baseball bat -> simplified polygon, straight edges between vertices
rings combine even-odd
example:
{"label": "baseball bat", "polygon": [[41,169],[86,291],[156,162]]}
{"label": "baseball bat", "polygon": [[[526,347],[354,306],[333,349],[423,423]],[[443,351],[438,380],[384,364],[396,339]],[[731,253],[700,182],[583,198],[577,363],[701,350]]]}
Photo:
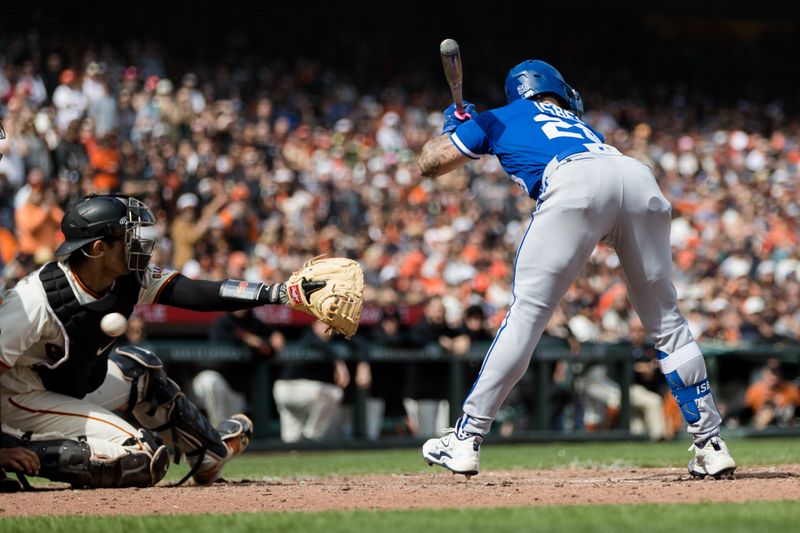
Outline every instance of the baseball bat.
{"label": "baseball bat", "polygon": [[463,111],[463,106],[462,85],[463,75],[461,59],[459,47],[456,41],[448,38],[441,42],[440,47],[440,53],[444,72],[454,100],[458,114]]}

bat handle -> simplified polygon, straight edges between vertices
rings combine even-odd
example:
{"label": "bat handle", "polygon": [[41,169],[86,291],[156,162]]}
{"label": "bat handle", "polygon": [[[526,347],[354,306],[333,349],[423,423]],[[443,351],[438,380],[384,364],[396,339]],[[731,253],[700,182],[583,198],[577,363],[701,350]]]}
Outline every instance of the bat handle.
{"label": "bat handle", "polygon": [[465,118],[465,112],[464,108],[463,101],[464,100],[460,99],[455,102],[456,108],[455,113],[456,117],[457,117],[462,120]]}

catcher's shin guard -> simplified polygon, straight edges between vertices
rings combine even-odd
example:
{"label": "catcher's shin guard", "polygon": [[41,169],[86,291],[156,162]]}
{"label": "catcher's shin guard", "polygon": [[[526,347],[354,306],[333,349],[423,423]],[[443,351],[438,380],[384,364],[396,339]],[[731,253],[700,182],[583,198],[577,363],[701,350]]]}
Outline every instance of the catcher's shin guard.
{"label": "catcher's shin guard", "polygon": [[175,462],[178,462],[181,454],[185,455],[192,468],[179,484],[192,477],[200,484],[212,482],[219,477],[222,466],[246,447],[252,438],[252,422],[243,415],[237,415],[225,421],[216,430],[197,406],[186,397],[177,384],[170,380],[164,371],[160,360],[151,352],[135,346],[129,346],[116,349],[111,358],[131,382],[130,410],[140,424],[151,430],[160,432],[165,441],[176,448]]}
{"label": "catcher's shin guard", "polygon": [[99,441],[90,442],[67,439],[33,440],[16,440],[19,446],[24,446],[38,455],[40,463],[39,476],[53,481],[69,483],[74,487],[102,488],[147,487],[157,484],[166,474],[169,464],[169,456],[166,447],[162,445],[158,446],[152,436],[144,432],[144,438],[131,443],[124,448],[109,443],[106,450]]}
{"label": "catcher's shin guard", "polygon": [[206,465],[219,463],[228,456],[229,452],[219,433],[210,423],[195,404],[190,401],[173,381],[169,379],[163,369],[152,369],[149,374],[149,381],[144,400],[134,408],[133,413],[139,422],[149,429],[160,432],[165,441],[170,442],[176,448],[175,463],[179,461],[180,454],[185,455],[189,464],[193,467],[187,478]]}

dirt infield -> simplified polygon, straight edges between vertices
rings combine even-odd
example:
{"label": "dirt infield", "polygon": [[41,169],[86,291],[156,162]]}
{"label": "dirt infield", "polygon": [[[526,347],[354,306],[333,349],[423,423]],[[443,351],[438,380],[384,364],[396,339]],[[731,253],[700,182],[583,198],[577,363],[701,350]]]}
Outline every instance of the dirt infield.
{"label": "dirt infield", "polygon": [[[800,499],[800,465],[740,468],[732,480],[693,479],[682,469],[610,469],[606,470],[562,469],[541,471],[525,470],[483,473],[469,480],[439,470],[405,475],[379,475],[327,478],[258,480],[222,483],[207,487],[77,490],[59,487],[47,487],[34,492],[3,494],[0,498],[0,516],[83,515],[159,514],[335,510],[562,505],[567,504],[627,504],[653,502],[670,503],[712,501],[729,502],[756,500]],[[458,499],[444,496],[453,494],[453,488],[458,488]]]}

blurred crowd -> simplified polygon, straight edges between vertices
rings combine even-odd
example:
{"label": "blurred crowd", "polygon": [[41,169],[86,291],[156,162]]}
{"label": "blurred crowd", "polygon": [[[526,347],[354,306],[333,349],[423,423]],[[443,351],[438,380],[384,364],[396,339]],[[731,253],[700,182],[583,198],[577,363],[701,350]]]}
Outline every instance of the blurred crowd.
{"label": "blurred crowd", "polygon": [[[7,135],[0,143],[0,280],[6,287],[49,259],[62,238],[58,225],[64,210],[89,192],[137,194],[151,207],[159,223],[151,231],[160,241],[153,261],[194,278],[282,281],[306,259],[319,254],[357,258],[365,269],[368,301],[384,306],[440,301],[446,323],[454,327],[466,321],[468,309],[480,309],[490,331],[498,326],[509,304],[515,249],[535,205],[507,178],[495,158],[486,157],[436,181],[419,176],[415,157],[424,142],[439,133],[448,96],[437,79],[427,88],[383,87],[378,93],[356,86],[351,73],[331,70],[314,60],[280,61],[266,58],[175,69],[168,53],[154,41],[132,42],[124,49],[76,44],[57,48],[30,34],[6,37],[0,60],[0,116]],[[661,186],[673,206],[672,239],[678,295],[696,336],[705,341],[774,343],[800,340],[800,224],[800,122],[779,102],[742,101],[727,108],[700,94],[654,87],[659,106],[619,94],[614,97],[580,86],[588,101],[586,120],[605,134],[609,143],[653,167]],[[615,253],[600,245],[558,310],[564,326],[578,342],[621,342],[631,337],[632,313]]]}
{"label": "blurred crowd", "polygon": [[[61,237],[58,226],[62,211],[86,193],[120,192],[142,196],[155,212],[160,245],[153,260],[195,278],[241,277],[257,280],[282,279],[309,257],[321,253],[359,258],[366,271],[369,300],[380,304],[419,303],[434,295],[443,296],[448,320],[458,322],[469,305],[480,304],[496,326],[509,303],[514,251],[534,204],[514,187],[491,156],[436,181],[420,177],[414,159],[423,142],[440,132],[442,88],[412,91],[389,86],[376,95],[356,87],[345,73],[333,72],[312,61],[202,65],[196,71],[168,72],[168,55],[151,41],[121,50],[109,48],[52,51],[28,37],[9,40],[0,61],[0,112],[8,137],[0,143],[0,255],[6,284],[48,259]],[[697,337],[727,342],[797,340],[800,335],[798,252],[800,134],[796,117],[786,116],[781,103],[741,102],[736,109],[714,108],[714,102],[674,95],[669,105],[648,107],[633,100],[592,98],[592,87],[584,87],[590,105],[586,117],[614,146],[654,167],[660,183],[674,207],[672,238],[678,294]],[[564,303],[571,327],[580,340],[615,341],[626,337],[630,309],[614,250],[598,246],[582,278],[571,289]]]}

